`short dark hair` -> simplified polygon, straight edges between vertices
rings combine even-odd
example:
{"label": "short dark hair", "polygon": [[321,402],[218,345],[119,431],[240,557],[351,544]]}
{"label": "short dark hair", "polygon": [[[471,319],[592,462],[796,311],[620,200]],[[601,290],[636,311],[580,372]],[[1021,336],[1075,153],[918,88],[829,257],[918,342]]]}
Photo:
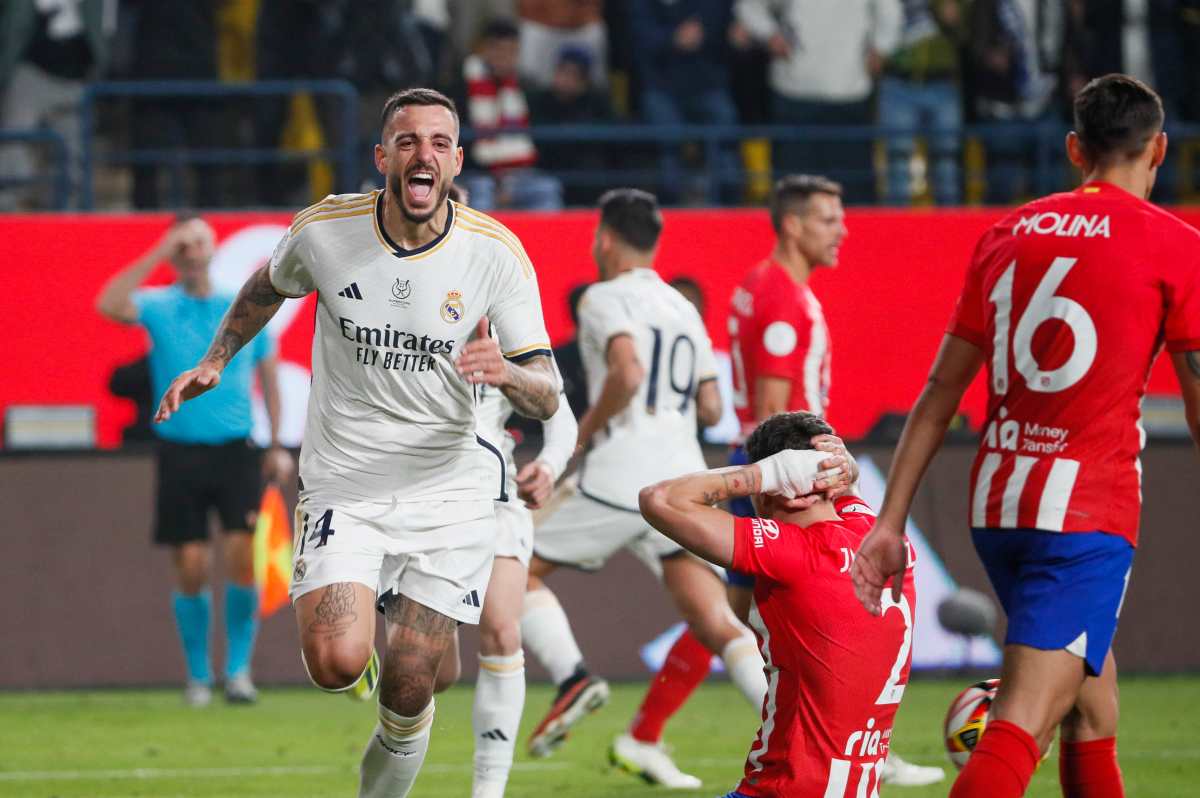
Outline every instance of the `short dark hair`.
{"label": "short dark hair", "polygon": [[392,117],[399,109],[410,106],[441,106],[447,108],[455,118],[456,125],[459,121],[459,115],[454,101],[445,95],[433,89],[423,88],[407,88],[392,94],[385,103],[382,109],[380,117],[380,129],[385,128]]}
{"label": "short dark hair", "polygon": [[756,462],[784,450],[793,449],[799,450],[812,449],[812,438],[825,434],[833,434],[834,430],[822,417],[809,412],[801,411],[775,414],[764,421],[756,428],[746,441],[745,450],[750,462]]}
{"label": "short dark hair", "polygon": [[811,196],[815,194],[826,194],[838,197],[843,196],[843,189],[840,184],[825,177],[816,175],[797,174],[784,176],[777,181],[773,187],[769,202],[770,217],[776,233],[780,233],[784,216],[791,213],[803,213]]}
{"label": "short dark hair", "polygon": [[1161,131],[1164,120],[1164,111],[1161,99],[1149,86],[1133,77],[1121,74],[1110,74],[1092,80],[1081,89],[1074,98],[1074,128],[1086,156],[1095,163],[1135,158],[1143,152],[1149,141]]}
{"label": "short dark hair", "polygon": [[629,246],[641,252],[650,252],[655,246],[663,227],[663,220],[657,199],[653,194],[639,189],[629,188],[620,188],[607,191],[597,201],[601,212],[601,224],[613,231]]}
{"label": "short dark hair", "polygon": [[485,40],[504,39],[514,39],[519,38],[519,29],[516,22],[508,18],[500,17],[491,20],[485,25],[482,31],[482,37]]}

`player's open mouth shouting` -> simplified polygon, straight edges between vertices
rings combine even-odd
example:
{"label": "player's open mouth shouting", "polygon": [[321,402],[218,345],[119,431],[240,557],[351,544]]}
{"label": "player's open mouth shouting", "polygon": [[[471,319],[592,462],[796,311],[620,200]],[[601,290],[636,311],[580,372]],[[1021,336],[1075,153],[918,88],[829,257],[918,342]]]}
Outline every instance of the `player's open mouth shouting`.
{"label": "player's open mouth shouting", "polygon": [[427,206],[434,198],[434,190],[436,183],[436,174],[433,169],[422,165],[412,169],[407,173],[405,185],[408,200],[410,204],[419,207]]}

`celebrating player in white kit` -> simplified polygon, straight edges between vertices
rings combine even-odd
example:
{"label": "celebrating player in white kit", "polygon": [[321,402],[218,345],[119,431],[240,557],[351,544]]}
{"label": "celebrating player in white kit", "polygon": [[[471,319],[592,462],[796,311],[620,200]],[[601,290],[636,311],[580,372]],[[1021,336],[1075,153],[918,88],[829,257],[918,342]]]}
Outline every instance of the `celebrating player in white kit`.
{"label": "celebrating player in white kit", "polygon": [[[570,726],[607,699],[608,685],[587,673],[563,609],[541,579],[562,563],[593,572],[621,548],[628,548],[658,574],[699,641],[724,659],[729,675],[757,709],[767,688],[761,659],[751,633],[731,613],[719,574],[652,527],[640,515],[637,492],[646,485],[706,467],[696,435],[697,423],[714,424],[721,412],[714,357],[705,327],[694,307],[652,269],[663,221],[654,195],[632,189],[616,189],[600,198],[601,216],[592,251],[602,280],[588,289],[580,304],[579,340],[592,402],[580,423],[579,445],[592,445],[582,463],[578,486],[536,530],[528,593],[521,628],[526,649],[544,665],[559,688],[558,697],[530,739],[530,751],[546,756],[563,741]],[[662,749],[621,734],[611,754],[619,764],[667,786],[698,788],[700,781],[678,771]]]}
{"label": "celebrating player in white kit", "polygon": [[[451,100],[429,89],[409,89],[392,96],[384,106],[375,163],[387,186],[370,194],[333,196],[299,214],[268,263],[246,282],[200,365],[178,377],[162,400],[158,417],[168,417],[182,402],[215,386],[228,359],[269,321],[284,299],[318,292],[312,385],[300,468],[301,484],[292,592],[306,666],[313,681],[327,691],[347,690],[372,669],[375,606],[385,614],[387,645],[380,684],[379,721],[362,759],[360,797],[406,797],[427,751],[434,710],[432,695],[435,673],[458,623],[478,623],[492,566],[496,530],[493,501],[504,496],[506,464],[497,446],[475,433],[479,385],[495,386],[521,414],[547,420],[558,407],[558,392],[533,268],[515,236],[495,220],[447,201],[447,193],[462,164],[458,115]],[[489,319],[497,331],[499,343],[487,335]]]}

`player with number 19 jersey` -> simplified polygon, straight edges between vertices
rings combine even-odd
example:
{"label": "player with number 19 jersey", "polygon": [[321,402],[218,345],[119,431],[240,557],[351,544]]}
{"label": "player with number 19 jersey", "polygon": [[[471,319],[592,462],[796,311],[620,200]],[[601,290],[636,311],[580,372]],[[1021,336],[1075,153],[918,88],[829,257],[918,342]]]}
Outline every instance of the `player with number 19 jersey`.
{"label": "player with number 19 jersey", "polygon": [[705,325],[693,305],[650,268],[638,268],[589,287],[580,303],[580,348],[592,405],[597,401],[606,380],[608,343],[617,335],[630,334],[647,374],[633,400],[598,434],[583,463],[579,489],[586,495],[637,513],[639,490],[646,485],[706,467],[697,436],[696,393],[701,382],[716,378],[716,363]]}
{"label": "player with number 19 jersey", "polygon": [[874,512],[859,498],[845,495],[834,502],[841,521],[824,521],[801,527],[760,518],[735,519],[733,568],[756,577],[750,617],[767,668],[768,690],[762,711],[762,725],[747,758],[745,774],[733,797],[818,796],[836,798],[877,795],[880,773],[890,745],[893,720],[908,679],[911,663],[912,627],[916,598],[911,557],[900,602],[892,603],[890,591],[885,591],[882,618],[866,614],[856,598],[850,576],[851,558],[875,520]]}
{"label": "player with number 19 jersey", "polygon": [[1053,195],[1023,206],[990,229],[978,243],[962,295],[947,332],[979,347],[988,359],[989,397],[983,440],[972,471],[970,517],[973,528],[1030,529],[1059,532],[1104,532],[1137,543],[1141,495],[1139,453],[1146,439],[1140,423],[1140,403],[1152,363],[1163,344],[1171,352],[1200,349],[1200,233],[1167,212],[1110,184],[1094,181],[1074,191]]}

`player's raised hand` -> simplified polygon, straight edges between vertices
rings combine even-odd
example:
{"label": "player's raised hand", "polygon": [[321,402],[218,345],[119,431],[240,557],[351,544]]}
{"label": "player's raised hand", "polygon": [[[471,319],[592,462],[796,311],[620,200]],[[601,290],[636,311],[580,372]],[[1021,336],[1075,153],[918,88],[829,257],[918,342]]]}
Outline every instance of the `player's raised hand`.
{"label": "player's raised hand", "polygon": [[220,383],[221,377],[220,371],[213,366],[202,363],[196,367],[182,373],[174,379],[161,399],[154,419],[155,423],[161,423],[170,418],[173,413],[178,411],[183,402],[196,397],[214,388]]}
{"label": "player's raised hand", "polygon": [[842,475],[846,470],[845,458],[816,450],[800,450],[788,449],[761,460],[757,463],[762,474],[761,493],[777,495],[789,500],[807,496],[815,491],[814,484],[820,481],[834,480]]}
{"label": "player's raised hand", "polygon": [[471,384],[485,384],[498,387],[503,386],[508,378],[508,369],[497,341],[489,335],[489,322],[487,316],[482,316],[475,329],[475,336],[462,350],[455,364],[459,373]]}
{"label": "player's raised hand", "polygon": [[534,460],[523,467],[518,473],[516,477],[519,498],[523,500],[528,508],[532,510],[540,509],[551,495],[554,485],[553,475],[549,466],[541,460]]}
{"label": "player's raised hand", "polygon": [[876,617],[882,613],[881,600],[883,589],[888,580],[892,580],[891,592],[893,601],[898,602],[901,596],[908,559],[908,551],[903,532],[877,521],[862,543],[853,561],[851,573],[856,595],[865,608]]}
{"label": "player's raised hand", "polygon": [[[844,472],[828,480],[823,480],[814,485],[814,489],[823,492],[826,498],[831,500],[845,494],[850,490],[854,476],[851,468],[846,468]],[[819,435],[812,438],[813,449],[841,458],[843,462],[849,466],[851,457],[842,439],[835,435]],[[831,458],[821,465],[823,469],[833,468],[836,463]]]}

